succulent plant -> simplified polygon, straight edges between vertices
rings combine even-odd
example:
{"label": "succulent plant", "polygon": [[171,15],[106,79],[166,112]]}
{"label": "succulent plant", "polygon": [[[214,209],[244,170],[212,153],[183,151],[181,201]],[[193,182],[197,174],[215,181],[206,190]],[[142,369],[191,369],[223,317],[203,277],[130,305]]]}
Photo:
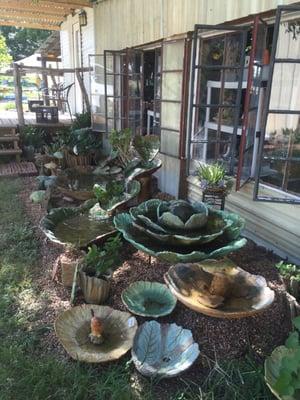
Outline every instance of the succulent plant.
{"label": "succulent plant", "polygon": [[123,233],[124,237],[138,249],[169,262],[194,262],[209,258],[219,257],[238,249],[246,243],[245,239],[239,237],[245,221],[236,214],[215,210],[202,203],[189,204],[187,201],[175,200],[169,202],[153,199],[131,209],[129,214],[118,214],[114,220],[115,227]]}

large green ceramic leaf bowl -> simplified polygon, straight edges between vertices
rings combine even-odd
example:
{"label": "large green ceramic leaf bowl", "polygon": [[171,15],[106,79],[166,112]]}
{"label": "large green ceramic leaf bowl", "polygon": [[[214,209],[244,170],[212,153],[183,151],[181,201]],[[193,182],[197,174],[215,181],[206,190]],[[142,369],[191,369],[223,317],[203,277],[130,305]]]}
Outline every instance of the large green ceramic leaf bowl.
{"label": "large green ceramic leaf bowl", "polygon": [[122,300],[128,310],[134,314],[142,316],[155,318],[168,315],[172,312],[176,305],[177,299],[172,294],[166,285],[156,282],[139,281],[132,284],[122,292]]}
{"label": "large green ceramic leaf bowl", "polygon": [[149,321],[140,326],[137,331],[132,348],[132,358],[136,367],[141,374],[148,377],[165,378],[173,378],[189,368],[194,362],[200,354],[198,344],[194,342],[191,331],[183,328],[174,323],[170,324],[160,324],[155,321]]}
{"label": "large green ceramic leaf bowl", "polygon": [[[157,224],[157,220],[156,216],[159,204],[156,200],[150,200],[137,207],[130,209],[130,214],[133,219],[133,224],[136,229],[141,231],[145,234],[158,242],[173,246],[194,246],[211,242],[221,235],[233,224],[233,220],[222,214],[218,213],[214,209],[209,209],[208,212],[206,225],[197,229],[198,230],[184,232],[179,229],[169,229],[168,231]],[[201,203],[200,202],[198,206],[199,208]]]}
{"label": "large green ceramic leaf bowl", "polygon": [[[205,259],[216,258],[224,256],[243,247],[247,241],[243,238],[238,238],[234,240],[228,240],[227,235],[230,230],[235,228],[234,223],[219,237],[212,242],[196,246],[196,248],[183,246],[167,246],[163,243],[159,243],[148,237],[149,236],[137,229],[133,224],[132,217],[126,213],[122,213],[114,216],[114,224],[117,230],[121,232],[126,240],[132,244],[135,248],[169,263],[179,263],[198,262]],[[228,216],[230,219],[230,214]]]}
{"label": "large green ceramic leaf bowl", "polygon": [[107,235],[111,235],[115,230],[111,220],[97,221],[90,218],[89,213],[90,208],[94,205],[96,200],[94,199],[85,202],[82,206],[78,207],[60,208],[53,209],[41,220],[41,228],[43,232],[48,238],[52,242],[65,246],[70,244],[79,247],[85,247],[103,238]]}
{"label": "large green ceramic leaf bowl", "polygon": [[297,390],[298,393],[296,393],[292,396],[288,395],[281,395],[276,388],[276,383],[278,380],[280,374],[280,370],[282,366],[282,362],[285,357],[289,356],[293,357],[295,349],[291,348],[287,348],[286,346],[279,346],[273,351],[270,357],[265,360],[265,380],[267,384],[271,391],[277,399],[282,400],[298,400],[300,397],[300,390]]}

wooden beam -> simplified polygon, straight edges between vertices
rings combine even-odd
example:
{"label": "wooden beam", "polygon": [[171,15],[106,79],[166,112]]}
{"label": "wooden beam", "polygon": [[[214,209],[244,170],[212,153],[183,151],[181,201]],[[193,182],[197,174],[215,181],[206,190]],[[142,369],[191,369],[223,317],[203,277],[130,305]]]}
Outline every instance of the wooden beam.
{"label": "wooden beam", "polygon": [[[71,8],[77,8],[88,7],[92,8],[93,6],[93,4],[88,0],[54,0],[51,2],[57,4],[61,5],[68,6]],[[47,1],[49,0],[39,0],[40,3],[44,3],[42,2]]]}
{"label": "wooden beam", "polygon": [[0,20],[0,26],[11,26],[24,27],[36,29],[51,30],[60,30],[60,25],[55,25],[45,24],[33,22],[22,22],[18,21],[18,22],[10,20],[3,20],[1,17]]}
{"label": "wooden beam", "polygon": [[25,126],[25,122],[24,117],[22,99],[22,88],[20,72],[18,64],[14,63],[13,66],[14,81],[15,91],[15,100],[18,117],[18,123],[20,127],[21,127]]}
{"label": "wooden beam", "polygon": [[83,80],[79,69],[76,69],[75,74],[76,72],[76,77],[78,82],[83,96],[84,102],[86,106],[87,111],[90,111],[91,108],[90,107],[89,97],[85,87],[84,82]]}
{"label": "wooden beam", "polygon": [[[32,13],[32,15],[37,13],[37,14],[41,15],[43,14],[49,16],[54,16],[62,18],[63,17],[67,15],[69,11],[69,9],[63,9],[65,8],[59,9],[54,8],[39,6],[38,8],[34,2],[32,7],[30,7],[22,5],[14,6],[10,4],[4,5],[0,2],[0,8],[1,12],[4,17],[6,12],[14,12],[18,14],[19,15],[23,15],[23,13],[27,14]],[[16,2],[11,2],[14,3]]]}
{"label": "wooden beam", "polygon": [[34,10],[49,11],[53,11],[64,14],[68,13],[73,9],[69,6],[71,5],[66,5],[50,2],[52,1],[43,1],[43,3],[39,2],[34,2],[31,0],[0,0],[0,6],[3,8],[12,8],[18,10],[23,10],[27,11]]}
{"label": "wooden beam", "polygon": [[16,21],[16,25],[19,21],[24,22],[43,23],[43,22],[50,23],[61,23],[66,18],[62,16],[55,16],[42,13],[38,13],[30,11],[31,12],[17,12],[5,11],[1,17],[1,19],[7,19]]}
{"label": "wooden beam", "polygon": [[19,7],[36,8],[48,7],[53,10],[54,8],[61,9],[72,10],[84,7],[93,7],[92,3],[88,0],[71,0],[73,1],[65,0],[56,0],[52,1],[48,0],[41,0],[37,1],[27,0],[0,0],[0,4],[12,8]]}
{"label": "wooden beam", "polygon": [[[65,73],[75,73],[75,69],[73,68],[66,68],[62,69],[56,68],[45,68],[32,66],[28,66],[20,65],[20,69],[22,72],[33,73],[42,73],[44,72],[55,75],[62,75]],[[88,72],[88,71],[92,70],[92,68],[86,67],[82,68],[78,68],[79,71],[84,72]]]}
{"label": "wooden beam", "polygon": [[60,62],[63,60],[59,57],[55,57],[47,56],[46,57],[42,56],[43,57],[37,57],[37,61],[42,61],[42,59],[46,60],[48,62]]}

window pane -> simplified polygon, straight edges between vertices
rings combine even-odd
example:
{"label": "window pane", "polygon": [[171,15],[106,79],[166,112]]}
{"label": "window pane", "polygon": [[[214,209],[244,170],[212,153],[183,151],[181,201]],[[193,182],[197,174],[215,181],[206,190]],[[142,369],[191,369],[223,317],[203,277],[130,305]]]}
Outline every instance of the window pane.
{"label": "window pane", "polygon": [[180,103],[176,103],[162,102],[161,105],[161,126],[165,128],[173,129],[178,130],[180,129],[180,117],[181,105]]}
{"label": "window pane", "polygon": [[[300,110],[300,64],[286,63],[276,63],[274,69],[270,101],[270,109],[285,110]],[[300,53],[300,46],[299,48],[299,55]]]}
{"label": "window pane", "polygon": [[163,45],[163,70],[174,70],[183,69],[184,47],[184,40],[180,40],[175,42],[165,43]]}
{"label": "window pane", "polygon": [[[279,33],[276,52],[276,58],[292,58],[296,59],[299,58],[300,48],[299,33],[297,33],[297,29],[299,32],[299,27],[300,19],[289,22],[285,22],[280,24]],[[295,26],[295,30],[293,29],[293,25]],[[297,26],[298,23],[298,28]]]}
{"label": "window pane", "polygon": [[162,128],[161,135],[161,151],[164,153],[174,156],[178,156],[179,142],[179,132],[175,131],[167,131],[163,129]]}
{"label": "window pane", "polygon": [[291,192],[293,194],[300,194],[300,162],[297,163],[285,162],[277,160],[265,161],[264,159],[261,172],[261,182],[282,190]]}
{"label": "window pane", "polygon": [[235,104],[236,102],[237,91],[238,87],[239,75],[240,74],[239,70],[232,69],[228,69],[221,71],[220,70],[208,69],[205,68],[198,71],[197,70],[198,89],[196,97],[196,104],[200,103],[219,104],[223,103],[228,104]]}
{"label": "window pane", "polygon": [[300,157],[300,142],[299,119],[299,115],[285,114],[269,114],[266,129],[264,147],[264,156],[267,157],[279,158],[296,157],[296,158]]}
{"label": "window pane", "polygon": [[128,60],[128,73],[131,74],[140,74],[142,71],[142,54],[141,52],[129,51]]}
{"label": "window pane", "polygon": [[129,93],[127,94],[131,97],[140,97],[141,95],[141,80],[139,76],[135,76],[133,77],[129,77],[128,80],[128,87]]}
{"label": "window pane", "polygon": [[230,151],[231,145],[232,135],[224,132],[218,133],[214,130],[209,129],[202,134],[200,133],[192,138],[195,141],[206,141],[203,143],[192,143],[192,158],[206,163],[211,163],[219,161],[223,163],[229,161],[231,153]]}
{"label": "window pane", "polygon": [[174,72],[171,73],[167,73],[163,74],[162,85],[162,99],[165,100],[181,100],[182,82],[182,73]]}
{"label": "window pane", "polygon": [[201,46],[199,64],[220,65],[228,65],[235,66],[241,63],[241,58],[243,41],[241,32],[234,32],[205,39],[203,39],[203,45]]}

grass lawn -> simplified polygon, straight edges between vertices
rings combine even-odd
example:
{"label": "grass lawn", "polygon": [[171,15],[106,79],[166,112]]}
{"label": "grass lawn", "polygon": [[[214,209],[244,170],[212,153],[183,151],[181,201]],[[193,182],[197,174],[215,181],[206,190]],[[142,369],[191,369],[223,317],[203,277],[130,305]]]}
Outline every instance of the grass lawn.
{"label": "grass lawn", "polygon": [[40,324],[39,319],[43,310],[38,305],[48,293],[40,293],[36,281],[36,276],[39,270],[39,244],[32,227],[25,215],[18,194],[22,187],[22,180],[12,180],[0,179],[0,358],[0,400],[44,400],[48,399],[67,400],[122,400],[141,399],[150,400],[158,399],[169,400],[239,400],[272,399],[271,394],[264,384],[262,370],[249,359],[239,362],[213,363],[210,373],[203,378],[201,386],[192,382],[178,378],[160,383],[151,382],[145,379],[139,380],[143,387],[137,387],[134,367],[129,361],[130,357],[126,356],[122,361],[103,367],[77,363],[55,354],[49,355],[44,351],[42,337],[49,329],[53,329],[52,324]]}

